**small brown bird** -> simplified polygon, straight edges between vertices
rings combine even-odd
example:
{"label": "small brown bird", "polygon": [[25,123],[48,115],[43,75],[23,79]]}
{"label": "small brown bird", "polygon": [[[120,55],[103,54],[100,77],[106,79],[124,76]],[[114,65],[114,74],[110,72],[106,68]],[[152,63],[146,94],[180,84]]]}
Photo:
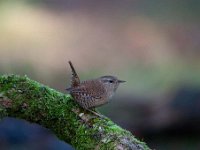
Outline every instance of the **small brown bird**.
{"label": "small brown bird", "polygon": [[103,105],[109,102],[109,101],[112,97],[116,91],[117,87],[118,89],[119,84],[125,82],[125,81],[120,80],[113,76],[103,76],[96,79],[80,82],[80,80],[70,60],[69,63],[72,71],[71,86],[71,87],[67,89],[66,90],[70,92],[70,93],[74,99],[79,105],[85,109],[95,108],[99,106]]}

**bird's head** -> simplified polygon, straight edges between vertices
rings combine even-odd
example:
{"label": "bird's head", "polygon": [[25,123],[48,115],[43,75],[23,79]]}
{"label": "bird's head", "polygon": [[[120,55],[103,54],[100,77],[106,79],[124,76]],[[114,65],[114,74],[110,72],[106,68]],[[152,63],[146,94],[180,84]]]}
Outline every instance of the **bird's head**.
{"label": "bird's head", "polygon": [[111,98],[114,94],[120,83],[126,82],[122,80],[120,80],[116,77],[114,76],[103,76],[99,78],[99,81],[103,84],[105,89],[108,94],[109,98]]}

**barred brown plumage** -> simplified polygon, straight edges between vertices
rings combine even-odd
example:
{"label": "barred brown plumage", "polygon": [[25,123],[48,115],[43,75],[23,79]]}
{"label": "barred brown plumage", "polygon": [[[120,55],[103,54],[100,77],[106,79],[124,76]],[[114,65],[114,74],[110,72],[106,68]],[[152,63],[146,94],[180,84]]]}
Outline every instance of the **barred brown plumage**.
{"label": "barred brown plumage", "polygon": [[124,82],[126,82],[118,79],[114,76],[103,76],[96,79],[80,82],[80,80],[70,60],[69,62],[72,72],[72,76],[71,87],[67,89],[74,99],[80,106],[86,109],[88,109],[98,107],[107,103],[108,103],[111,98],[114,94],[120,83]]}

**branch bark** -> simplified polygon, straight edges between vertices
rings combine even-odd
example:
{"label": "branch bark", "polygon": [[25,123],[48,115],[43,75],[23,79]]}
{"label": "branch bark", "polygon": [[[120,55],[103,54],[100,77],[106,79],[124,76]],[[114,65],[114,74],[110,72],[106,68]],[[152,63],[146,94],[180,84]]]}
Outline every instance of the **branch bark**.
{"label": "branch bark", "polygon": [[144,150],[148,150],[150,149],[145,143],[138,140],[129,132],[125,130],[113,123],[110,119],[106,118],[103,119],[98,117],[94,117],[94,115],[87,111],[79,107],[73,99],[69,94],[64,94],[57,91],[32,80],[25,76],[23,77],[15,75],[4,75],[0,77],[0,119],[8,116],[23,119],[33,123],[36,123],[51,130],[56,134],[58,138],[65,141],[70,144],[77,149],[110,149],[108,150],[116,149],[120,150],[125,149]]}

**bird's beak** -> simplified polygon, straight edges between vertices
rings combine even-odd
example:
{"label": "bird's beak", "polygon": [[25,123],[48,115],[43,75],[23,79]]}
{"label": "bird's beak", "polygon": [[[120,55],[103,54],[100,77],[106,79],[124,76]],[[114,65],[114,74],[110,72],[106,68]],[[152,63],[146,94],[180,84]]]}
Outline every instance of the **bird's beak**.
{"label": "bird's beak", "polygon": [[118,79],[118,83],[123,83],[127,81],[119,80]]}

